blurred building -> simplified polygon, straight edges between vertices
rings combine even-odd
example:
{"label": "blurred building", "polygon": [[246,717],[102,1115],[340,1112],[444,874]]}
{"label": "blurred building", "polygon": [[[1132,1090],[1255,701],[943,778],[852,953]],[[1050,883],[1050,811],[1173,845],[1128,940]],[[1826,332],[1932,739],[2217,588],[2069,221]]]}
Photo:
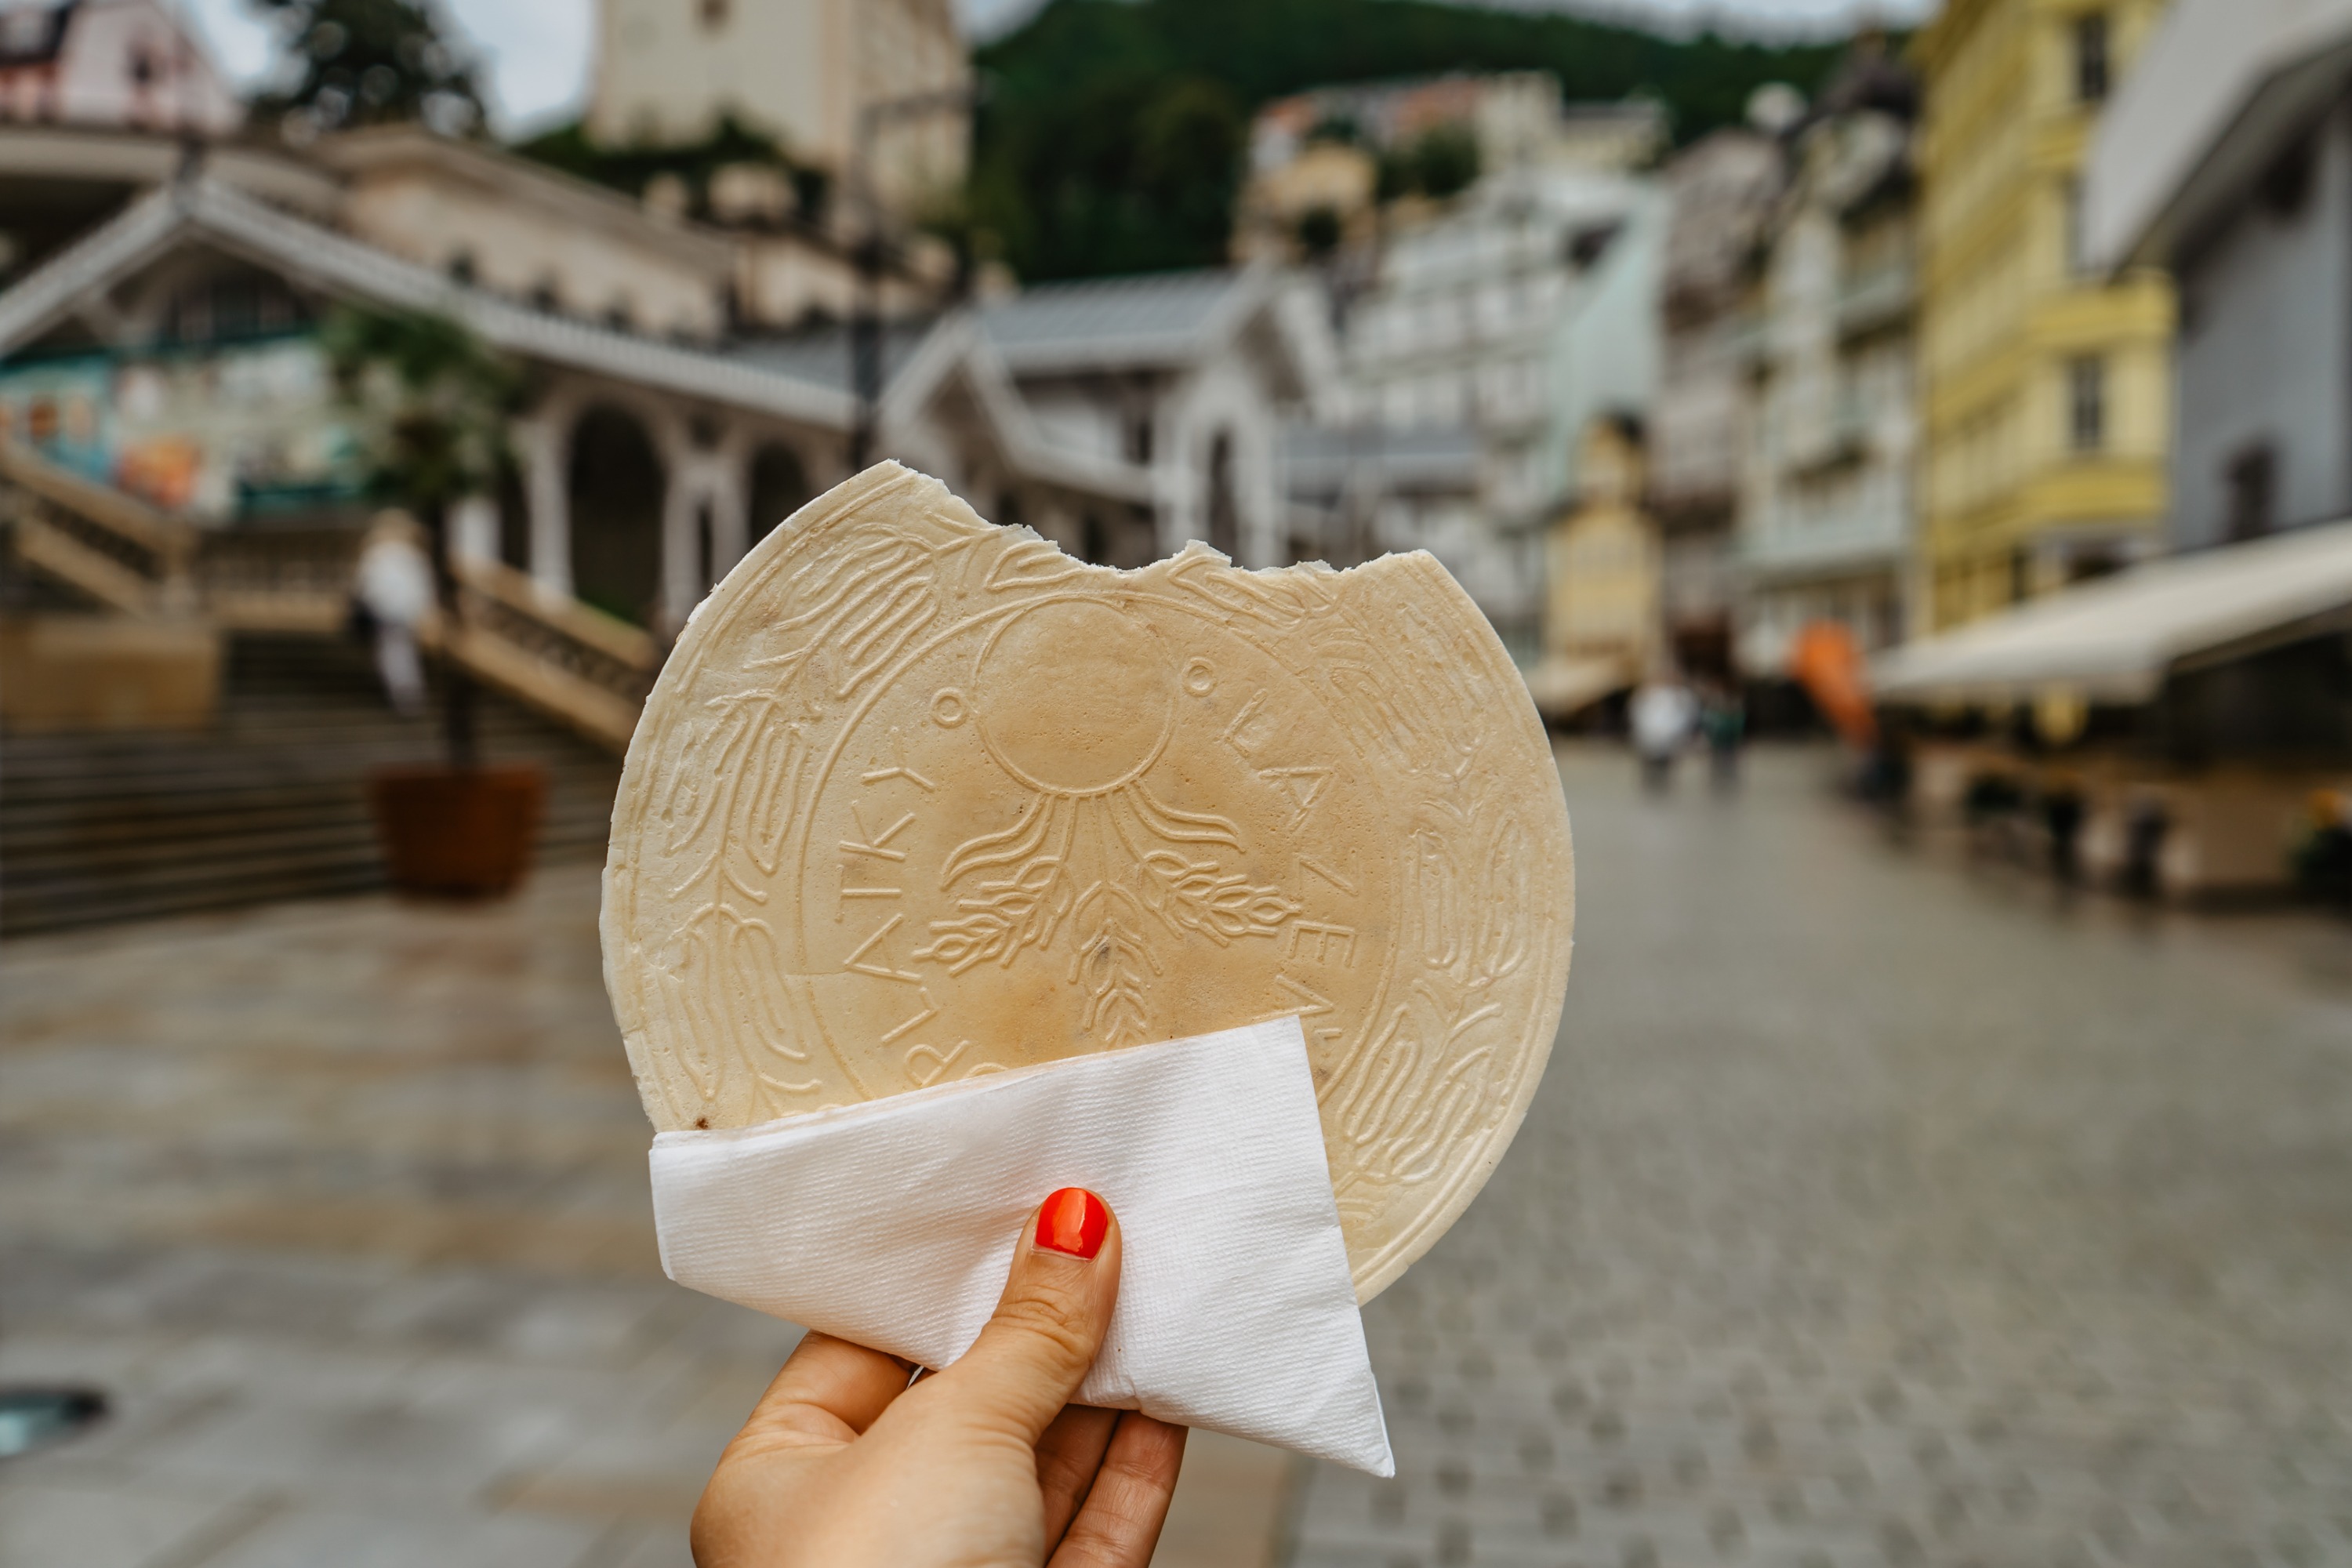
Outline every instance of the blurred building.
{"label": "blurred building", "polygon": [[[317,332],[339,306],[446,314],[527,370],[530,396],[512,429],[520,468],[513,491],[468,507],[459,534],[469,552],[531,582],[551,605],[578,601],[663,631],[677,628],[707,589],[769,526],[845,472],[855,409],[844,333],[824,342],[721,342],[652,331],[653,321],[567,315],[558,300],[500,289],[498,279],[453,266],[436,248],[447,236],[400,223],[401,201],[367,202],[364,180],[321,211],[299,211],[207,174],[151,191],[0,292],[0,437],[70,476],[120,491],[237,557],[237,571],[297,600],[366,507],[354,431],[328,379]],[[1149,510],[1152,489],[1143,467],[1043,439],[1011,378],[967,315],[953,314],[894,333],[880,416],[880,443],[976,495],[1025,494],[1038,516]],[[540,224],[569,230],[582,268],[681,266],[651,235],[629,236],[634,206],[559,185],[535,192]],[[469,227],[463,207],[435,217],[487,249],[507,218]],[[411,257],[377,241],[379,223],[427,249]],[[330,570],[325,616],[339,625],[341,585]],[[320,614],[314,605],[286,612],[306,626]],[[724,255],[702,277],[723,281]],[[681,295],[709,311],[709,294]]]}
{"label": "blurred building", "polygon": [[[746,234],[664,211],[495,150],[401,126],[324,139],[307,150],[226,148],[190,166],[172,141],[148,132],[0,127],[0,191],[22,197],[2,216],[26,264],[0,294],[0,439],[257,556],[310,531],[323,559],[365,510],[350,424],[325,379],[320,324],[343,305],[450,314],[528,371],[530,399],[515,422],[516,484],[466,508],[459,536],[471,555],[527,578],[550,603],[577,601],[667,632],[765,529],[846,472],[857,406],[847,329],[836,316],[793,326],[748,319],[738,294]],[[1327,312],[1297,279],[1263,267],[1060,286],[979,307],[949,307],[906,286],[885,335],[877,449],[935,472],[992,515],[1029,524],[1086,559],[1139,564],[1200,537],[1254,566],[1294,559],[1279,462],[1285,428],[1335,414],[1339,367]]]}
{"label": "blurred building", "polygon": [[1916,80],[1872,38],[1857,46],[1812,110],[1787,137],[1788,175],[1763,242],[1750,361],[1752,406],[1746,420],[1738,553],[1740,585],[1738,664],[1749,676],[1786,677],[1794,639],[1811,622],[1836,622],[1864,651],[1902,639],[1912,563],[1916,434],[1913,342],[1915,187],[1910,152],[1918,97]]}
{"label": "blurred building", "polygon": [[326,139],[316,149],[320,162],[343,176],[341,222],[354,237],[466,283],[530,302],[541,309],[647,334],[709,342],[728,330],[737,260],[730,237],[705,226],[662,218],[621,193],[581,181],[486,143],[438,135],[416,124],[394,124]]}
{"label": "blurred building", "polygon": [[232,132],[244,118],[240,102],[173,7],[157,0],[18,0],[0,9],[0,121],[90,126],[120,126],[212,136]]}
{"label": "blurred building", "polygon": [[1644,482],[1642,422],[1631,414],[1612,414],[1593,418],[1581,435],[1577,494],[1548,531],[1548,591],[1543,621],[1543,659],[1528,677],[1538,708],[1551,715],[1568,716],[1642,679],[1660,656],[1660,557],[1657,526],[1643,509]]}
{"label": "blurred building", "polygon": [[1921,184],[1918,332],[1923,404],[1923,543],[1930,625],[1949,626],[2117,566],[2149,552],[2161,534],[2169,409],[2170,290],[2153,275],[2110,281],[2085,269],[2081,242],[2080,168],[2102,107],[2158,19],[2162,0],[2057,6],[2033,0],[1953,0],[1916,40],[1926,102],[1917,156]]}
{"label": "blurred building", "polygon": [[1756,263],[1783,178],[1783,160],[1776,137],[1741,126],[1715,132],[1682,152],[1664,168],[1663,184],[1668,215],[1659,288],[1662,335],[1659,380],[1648,428],[1648,504],[1661,529],[1663,615],[1675,661],[1686,673],[1732,675],[1732,545],[1739,503],[1753,355]]}
{"label": "blurred building", "polygon": [[1530,463],[1534,488],[1549,515],[1583,490],[1582,465],[1594,421],[1632,416],[1646,426],[1659,383],[1662,359],[1660,291],[1670,206],[1654,180],[1633,181],[1622,221],[1604,237],[1591,237],[1599,249],[1577,274],[1563,308],[1549,324],[1545,353],[1546,420],[1539,447]]}
{"label": "blurred building", "polygon": [[862,221],[845,210],[803,213],[785,171],[768,163],[722,164],[697,195],[673,175],[656,176],[640,200],[480,142],[441,136],[415,124],[394,124],[323,139],[312,149],[317,162],[341,177],[341,221],[370,243],[546,310],[657,335],[707,342],[735,332],[786,330],[852,315],[866,288],[884,317],[936,314],[953,281],[954,260],[942,243],[922,237],[890,247],[869,285],[855,264]]}
{"label": "blurred building", "polygon": [[[1651,100],[1563,104],[1558,79],[1549,72],[1513,72],[1325,88],[1276,100],[1258,110],[1251,130],[1248,175],[1236,206],[1234,247],[1238,259],[1295,260],[1325,253],[1339,243],[1367,244],[1376,239],[1374,218],[1381,204],[1402,202],[1408,219],[1431,197],[1442,200],[1473,178],[1507,169],[1545,166],[1622,174],[1646,166],[1668,141],[1663,107]],[[1458,139],[1462,167],[1454,178],[1418,166],[1449,138]]]}
{"label": "blurred building", "polygon": [[1030,522],[1087,559],[1133,567],[1202,539],[1244,566],[1283,565],[1293,561],[1281,470],[1283,431],[1333,409],[1338,365],[1326,310],[1309,290],[1271,267],[1255,266],[1043,285],[980,310],[978,330],[1017,393],[1020,413],[1045,448],[1104,465],[1125,465],[1146,478],[1150,504],[1132,515],[1095,508],[1056,528],[1017,498],[995,521]]}
{"label": "blurred building", "polygon": [[1370,457],[1394,437],[1421,449],[1455,445],[1434,433],[1466,430],[1476,450],[1475,465],[1454,468],[1461,489],[1444,490],[1425,470],[1417,483],[1367,500],[1370,551],[1427,547],[1438,553],[1523,658],[1534,653],[1541,614],[1541,533],[1569,491],[1584,422],[1605,407],[1645,406],[1655,374],[1654,290],[1664,209],[1648,183],[1621,175],[1531,164],[1487,174],[1460,201],[1386,238],[1370,283],[1346,313],[1343,350],[1352,422],[1363,427],[1349,449]]}
{"label": "blurred building", "polygon": [[945,101],[971,89],[970,59],[948,0],[598,0],[596,63],[586,124],[591,136],[610,146],[692,143],[711,136],[725,117],[776,138],[796,162],[845,182],[865,157],[876,195],[901,213],[960,184],[969,162],[970,112]]}
{"label": "blurred building", "polygon": [[1463,426],[1389,429],[1373,421],[1351,417],[1338,421],[1293,424],[1284,433],[1282,461],[1292,554],[1297,559],[1321,559],[1336,566],[1355,565],[1393,548],[1425,548],[1443,561],[1496,623],[1517,658],[1531,658],[1536,622],[1509,618],[1527,596],[1524,580],[1488,581],[1465,574],[1474,563],[1501,565],[1479,497],[1481,447],[1475,431]]}
{"label": "blurred building", "polygon": [[2179,0],[2105,114],[2086,173],[2086,241],[2092,264],[2128,279],[2151,267],[2170,269],[2179,300],[2170,493],[2170,537],[2177,549],[2200,549],[2352,515],[2352,5],[2340,1],[2297,6]]}
{"label": "blurred building", "polygon": [[2352,482],[2344,438],[2352,405],[2352,6],[2181,0],[2148,41],[2098,129],[2085,170],[2082,252],[2093,277],[2144,289],[2154,268],[2177,268],[2179,309],[2168,556],[1906,647],[1878,663],[1875,692],[1908,729],[1925,803],[1968,809],[1979,838],[2043,856],[2054,867],[2143,893],[2181,897],[2264,895],[2326,886],[2352,805]]}

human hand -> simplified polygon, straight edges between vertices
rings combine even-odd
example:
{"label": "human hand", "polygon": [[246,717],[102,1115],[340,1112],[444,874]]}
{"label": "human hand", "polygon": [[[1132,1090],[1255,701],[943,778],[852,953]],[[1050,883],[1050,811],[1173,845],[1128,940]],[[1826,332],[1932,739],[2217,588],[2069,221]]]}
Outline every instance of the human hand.
{"label": "human hand", "polygon": [[813,1331],[803,1340],[722,1457],[693,1517],[692,1552],[699,1568],[1032,1568],[1049,1561],[1054,1568],[1144,1568],[1157,1542],[1181,1465],[1186,1430],[1143,1415],[1067,1404],[1091,1365],[1109,1322],[1121,1273],[1120,1231],[1106,1205],[1078,1188],[1051,1195],[1024,1230],[998,1309],[971,1350],[948,1368],[909,1385],[910,1363]]}

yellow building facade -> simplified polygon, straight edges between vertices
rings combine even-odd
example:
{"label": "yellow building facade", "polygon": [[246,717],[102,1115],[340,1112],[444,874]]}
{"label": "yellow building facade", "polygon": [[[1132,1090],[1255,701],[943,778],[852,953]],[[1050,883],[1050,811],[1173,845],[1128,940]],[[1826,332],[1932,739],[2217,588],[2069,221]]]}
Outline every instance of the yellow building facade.
{"label": "yellow building facade", "polygon": [[1661,649],[1660,552],[1656,523],[1641,509],[1644,485],[1644,452],[1640,431],[1620,416],[1603,416],[1592,421],[1582,435],[1579,493],[1573,505],[1551,523],[1548,543],[1548,595],[1544,622],[1545,653],[1553,664],[1607,672],[1618,685],[1629,685],[1644,675]]}
{"label": "yellow building facade", "polygon": [[1920,371],[1923,416],[1921,578],[1931,629],[1945,629],[2126,563],[2157,546],[2166,503],[2173,303],[2168,281],[2151,273],[2108,283],[2080,264],[2080,171],[2102,104],[2162,15],[2164,0],[1952,0],[1916,43],[1926,101],[1920,149]]}

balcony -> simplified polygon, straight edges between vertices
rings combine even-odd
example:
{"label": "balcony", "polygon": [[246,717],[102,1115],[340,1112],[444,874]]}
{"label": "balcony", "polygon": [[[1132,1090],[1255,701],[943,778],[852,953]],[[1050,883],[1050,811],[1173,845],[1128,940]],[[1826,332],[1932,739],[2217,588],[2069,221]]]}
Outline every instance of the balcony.
{"label": "balcony", "polygon": [[1908,316],[1916,303],[1916,281],[1913,268],[1905,261],[1874,267],[1841,279],[1836,303],[1837,328],[1841,336],[1850,338],[1894,325]]}

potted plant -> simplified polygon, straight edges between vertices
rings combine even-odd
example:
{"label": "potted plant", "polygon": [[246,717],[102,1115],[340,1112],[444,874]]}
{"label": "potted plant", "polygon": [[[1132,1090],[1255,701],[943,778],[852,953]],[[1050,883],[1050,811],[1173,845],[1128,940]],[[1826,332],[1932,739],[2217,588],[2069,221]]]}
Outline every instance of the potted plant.
{"label": "potted plant", "polygon": [[439,696],[446,755],[442,763],[379,769],[369,779],[368,794],[393,884],[403,891],[455,897],[492,897],[510,891],[528,868],[544,800],[545,776],[530,765],[485,766],[478,754],[475,682],[462,659],[467,615],[453,569],[449,521],[452,509],[466,497],[493,492],[510,457],[504,434],[520,386],[513,368],[457,322],[433,314],[344,310],[329,319],[323,342],[339,387],[368,443],[370,489],[422,523],[433,566],[443,679]]}

